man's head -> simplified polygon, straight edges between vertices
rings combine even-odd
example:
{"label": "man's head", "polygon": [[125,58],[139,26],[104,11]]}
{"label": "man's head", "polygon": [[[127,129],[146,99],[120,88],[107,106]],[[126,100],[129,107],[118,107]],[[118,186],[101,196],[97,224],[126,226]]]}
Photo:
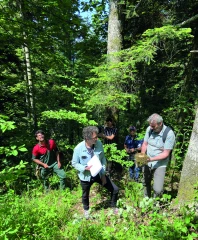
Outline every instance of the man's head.
{"label": "man's head", "polygon": [[131,126],[130,125],[129,130],[131,136],[135,136],[136,134],[136,127],[135,126]]}
{"label": "man's head", "polygon": [[38,142],[43,142],[45,139],[45,134],[43,130],[38,130],[35,132],[35,136],[36,140],[40,141]]}
{"label": "man's head", "polygon": [[161,130],[163,126],[163,119],[159,114],[155,113],[151,115],[147,120],[148,121],[151,128],[151,130],[152,128],[154,132],[159,133]]}
{"label": "man's head", "polygon": [[106,123],[108,127],[112,127],[113,125],[113,119],[111,117],[107,117],[106,119]]}
{"label": "man's head", "polygon": [[84,128],[82,133],[83,137],[83,139],[91,145],[95,144],[98,138],[98,133],[99,131],[97,127],[95,126],[89,126]]}

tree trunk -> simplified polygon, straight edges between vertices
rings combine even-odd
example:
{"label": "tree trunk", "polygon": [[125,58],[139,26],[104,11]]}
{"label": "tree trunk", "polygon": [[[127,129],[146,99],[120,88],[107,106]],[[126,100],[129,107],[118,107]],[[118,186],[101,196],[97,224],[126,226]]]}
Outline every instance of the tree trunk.
{"label": "tree trunk", "polygon": [[24,79],[26,79],[27,85],[27,98],[26,102],[28,103],[28,109],[29,109],[28,113],[28,117],[31,123],[33,124],[34,128],[36,128],[35,111],[34,102],[33,85],[31,69],[30,54],[28,46],[27,48],[26,40],[26,36],[25,32],[23,32],[24,40],[24,45],[23,47],[25,60],[26,70]]}
{"label": "tree trunk", "polygon": [[198,105],[196,108],[196,114],[192,132],[188,149],[183,165],[180,181],[178,195],[178,199],[181,204],[184,203],[193,201],[195,196],[194,185],[197,184],[198,180],[198,130]]}
{"label": "tree trunk", "polygon": [[[113,91],[114,87],[115,89],[119,88],[118,84],[119,80],[119,70],[113,67],[111,67],[115,64],[120,62],[120,57],[115,53],[118,53],[122,48],[122,40],[121,27],[120,12],[118,2],[117,0],[110,0],[109,3],[109,9],[108,30],[108,38],[107,49],[108,61],[109,69],[108,71],[109,75],[109,80],[107,84],[107,88]],[[106,111],[108,115],[112,115],[114,119],[118,120],[118,112],[117,108],[113,107],[109,108],[107,108]]]}
{"label": "tree trunk", "polygon": [[120,62],[120,58],[118,56],[112,55],[114,54],[122,49],[122,44],[121,25],[121,21],[119,16],[119,12],[118,1],[116,0],[110,0],[109,7],[109,11],[108,30],[108,35],[107,52],[108,56],[109,54],[109,59],[110,63]]}
{"label": "tree trunk", "polygon": [[[37,129],[37,124],[36,120],[35,109],[34,99],[33,88],[32,73],[31,69],[30,52],[28,46],[27,40],[27,36],[26,31],[23,30],[23,36],[24,42],[22,47],[23,47],[25,63],[24,78],[26,80],[27,86],[26,103],[28,104],[27,115],[28,119],[30,120],[31,126],[33,126],[35,131],[36,127]],[[21,17],[24,22],[27,20],[27,15],[24,9],[24,2],[19,0],[18,3],[19,8]]]}

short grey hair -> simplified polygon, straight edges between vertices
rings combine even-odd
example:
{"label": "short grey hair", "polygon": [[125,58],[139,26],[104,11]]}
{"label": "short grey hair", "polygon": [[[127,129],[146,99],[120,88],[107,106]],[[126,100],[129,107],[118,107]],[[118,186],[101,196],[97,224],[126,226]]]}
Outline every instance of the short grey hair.
{"label": "short grey hair", "polygon": [[83,127],[83,132],[82,133],[84,141],[85,140],[92,139],[92,137],[93,133],[94,133],[98,134],[99,130],[96,126],[88,126],[84,128]]}
{"label": "short grey hair", "polygon": [[148,116],[150,117],[146,120],[150,123],[156,122],[158,124],[163,122],[163,119],[159,114],[155,113],[150,116]]}

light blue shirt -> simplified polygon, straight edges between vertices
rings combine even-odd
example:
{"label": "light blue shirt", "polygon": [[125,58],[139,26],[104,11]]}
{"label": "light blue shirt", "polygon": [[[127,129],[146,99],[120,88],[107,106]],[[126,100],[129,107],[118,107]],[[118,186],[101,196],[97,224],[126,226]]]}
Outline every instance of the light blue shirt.
{"label": "light blue shirt", "polygon": [[[78,175],[81,181],[90,181],[91,177],[90,171],[85,169],[87,166],[88,161],[91,159],[91,155],[88,151],[85,144],[85,141],[83,141],[79,143],[74,149],[72,161],[72,166],[78,171]],[[97,140],[97,141],[94,147],[94,155],[96,155],[99,159],[101,161],[102,167],[101,171],[99,172],[100,176],[105,175],[106,164],[106,160],[102,143],[100,140]]]}
{"label": "light blue shirt", "polygon": [[[162,136],[167,126],[163,125],[163,127],[160,133],[157,133],[153,131],[152,132],[149,138],[150,125],[147,129],[146,132],[144,139],[144,141],[148,143],[147,148],[147,152],[146,152],[149,157],[153,157],[157,156],[162,153],[164,149],[168,149],[172,150],[174,146],[175,142],[175,135],[173,131],[171,129],[168,133],[165,142],[163,142]],[[169,161],[169,155],[167,158],[157,161],[153,161],[148,163],[148,166],[152,168],[165,167],[166,167]]]}

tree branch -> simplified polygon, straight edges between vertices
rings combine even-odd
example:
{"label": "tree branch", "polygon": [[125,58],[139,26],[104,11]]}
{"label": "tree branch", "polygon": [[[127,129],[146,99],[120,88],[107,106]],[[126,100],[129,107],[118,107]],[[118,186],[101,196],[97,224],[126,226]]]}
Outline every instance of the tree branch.
{"label": "tree branch", "polygon": [[198,18],[198,14],[196,14],[196,15],[190,18],[185,21],[184,21],[181,23],[177,24],[177,26],[181,27],[185,26],[190,23],[196,21]]}

